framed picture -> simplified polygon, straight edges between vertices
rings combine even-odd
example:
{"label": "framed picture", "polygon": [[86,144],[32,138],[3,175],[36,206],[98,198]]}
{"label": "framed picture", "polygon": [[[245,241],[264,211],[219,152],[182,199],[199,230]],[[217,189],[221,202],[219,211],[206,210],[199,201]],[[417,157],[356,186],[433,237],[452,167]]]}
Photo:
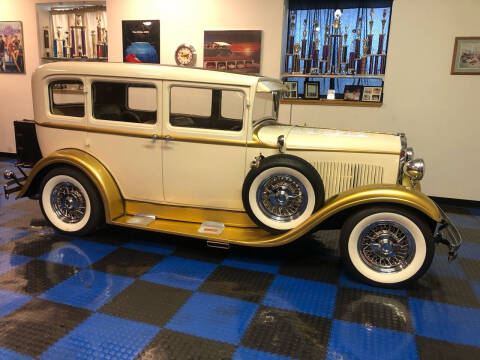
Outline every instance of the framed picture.
{"label": "framed picture", "polygon": [[160,20],[122,20],[122,27],[123,53],[123,62],[142,63],[160,63]]}
{"label": "framed picture", "polygon": [[318,99],[319,97],[319,83],[317,82],[313,82],[307,81],[305,82],[304,97],[306,99]]}
{"label": "framed picture", "polygon": [[285,86],[286,84],[287,90],[284,94],[284,98],[287,99],[294,99],[298,98],[298,82],[296,81],[284,81]]}
{"label": "framed picture", "polygon": [[21,21],[0,21],[0,73],[16,73],[25,74],[25,65],[24,61],[25,57],[24,52],[24,43],[22,23]]}
{"label": "framed picture", "polygon": [[362,94],[363,86],[357,85],[346,85],[344,89],[344,100],[349,101],[360,101],[362,98]]}
{"label": "framed picture", "polygon": [[452,60],[451,73],[453,75],[480,75],[480,37],[455,37],[454,51]]}
{"label": "framed picture", "polygon": [[260,71],[262,31],[258,30],[224,30],[220,31],[204,31],[204,68],[220,70],[229,72],[258,74]]}
{"label": "framed picture", "polygon": [[363,89],[362,97],[362,101],[373,102],[380,102],[382,98],[382,93],[383,87],[370,87],[364,86]]}

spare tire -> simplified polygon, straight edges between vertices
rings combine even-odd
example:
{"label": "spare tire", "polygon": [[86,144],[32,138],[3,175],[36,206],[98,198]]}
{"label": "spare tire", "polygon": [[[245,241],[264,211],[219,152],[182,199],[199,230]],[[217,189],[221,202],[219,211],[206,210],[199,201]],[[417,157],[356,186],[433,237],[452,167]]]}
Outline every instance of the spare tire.
{"label": "spare tire", "polygon": [[325,197],[323,181],[314,167],[306,161],[296,156],[283,154],[279,154],[262,159],[258,168],[252,168],[245,178],[242,191],[242,198],[245,209],[252,220],[261,227],[272,233],[282,233],[298,226],[311,216],[311,214],[323,206]]}

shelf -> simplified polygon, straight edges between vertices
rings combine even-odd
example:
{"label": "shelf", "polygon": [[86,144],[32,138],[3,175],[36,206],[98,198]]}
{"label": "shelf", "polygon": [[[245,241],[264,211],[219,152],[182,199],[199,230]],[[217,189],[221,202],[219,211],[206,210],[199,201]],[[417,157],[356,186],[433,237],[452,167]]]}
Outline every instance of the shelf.
{"label": "shelf", "polygon": [[78,57],[76,58],[56,57],[43,57],[40,59],[48,61],[77,61],[96,62],[107,62],[108,60],[108,58],[82,58]]}
{"label": "shelf", "polygon": [[279,102],[282,104],[287,104],[310,105],[319,105],[338,106],[342,106],[365,107],[380,107],[384,104],[380,102],[367,102],[353,101],[349,101],[338,99],[333,100],[321,99],[316,100],[312,99],[283,99]]}
{"label": "shelf", "polygon": [[334,74],[317,74],[319,75],[307,74],[300,73],[298,74],[286,73],[282,73],[280,78],[290,78],[294,77],[301,78],[349,78],[353,79],[360,78],[373,79],[377,79],[384,80],[384,75],[356,75]]}

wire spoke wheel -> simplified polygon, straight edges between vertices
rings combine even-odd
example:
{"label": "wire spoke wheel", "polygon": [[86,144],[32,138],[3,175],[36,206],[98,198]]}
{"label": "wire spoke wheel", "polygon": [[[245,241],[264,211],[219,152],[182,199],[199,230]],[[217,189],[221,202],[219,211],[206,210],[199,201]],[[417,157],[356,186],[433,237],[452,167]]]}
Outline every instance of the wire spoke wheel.
{"label": "wire spoke wheel", "polygon": [[50,196],[50,200],[52,208],[56,215],[63,221],[72,224],[77,223],[85,217],[86,209],[86,201],[79,188],[78,188],[73,184],[69,182],[61,182],[54,187]]}

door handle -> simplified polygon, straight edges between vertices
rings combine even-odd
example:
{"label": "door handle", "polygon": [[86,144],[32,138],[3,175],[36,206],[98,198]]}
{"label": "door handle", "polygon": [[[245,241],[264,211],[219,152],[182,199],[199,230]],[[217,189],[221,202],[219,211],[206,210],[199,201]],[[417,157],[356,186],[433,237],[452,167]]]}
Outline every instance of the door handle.
{"label": "door handle", "polygon": [[163,140],[169,141],[173,139],[172,138],[170,135],[165,135],[164,137],[163,135]]}
{"label": "door handle", "polygon": [[153,142],[157,141],[160,137],[156,134],[153,134],[152,137]]}

